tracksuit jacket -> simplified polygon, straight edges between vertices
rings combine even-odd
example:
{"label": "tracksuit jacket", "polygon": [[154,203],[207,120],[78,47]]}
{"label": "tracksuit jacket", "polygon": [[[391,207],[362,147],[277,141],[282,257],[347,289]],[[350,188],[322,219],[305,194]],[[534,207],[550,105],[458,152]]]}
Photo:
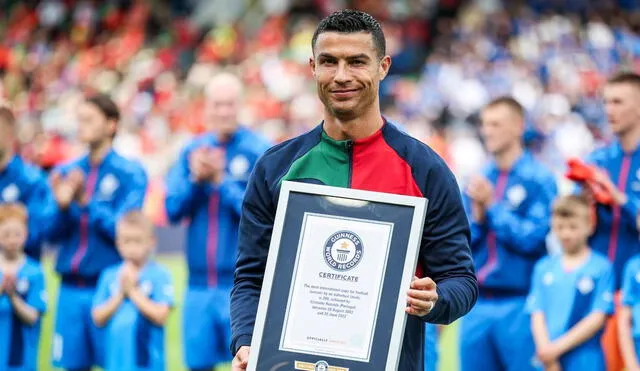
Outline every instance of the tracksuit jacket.
{"label": "tracksuit jacket", "polygon": [[423,370],[424,321],[441,324],[448,324],[467,313],[477,299],[477,285],[469,245],[469,226],[455,178],[442,159],[424,144],[403,133],[391,123],[386,122],[381,129],[369,137],[354,141],[339,141],[331,139],[323,130],[322,124],[305,134],[271,148],[257,163],[248,185],[243,205],[240,225],[237,266],[231,300],[232,328],[231,350],[234,354],[240,346],[250,345],[267,257],[280,186],[283,180],[297,181],[429,198],[429,202],[420,251],[417,276],[430,276],[438,285],[439,300],[432,311],[424,317],[408,316],[399,366],[402,371]]}

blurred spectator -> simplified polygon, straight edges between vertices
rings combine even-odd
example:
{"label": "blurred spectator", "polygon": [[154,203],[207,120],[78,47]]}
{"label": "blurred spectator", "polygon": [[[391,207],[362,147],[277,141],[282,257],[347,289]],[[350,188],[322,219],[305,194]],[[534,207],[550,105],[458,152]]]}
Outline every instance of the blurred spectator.
{"label": "blurred spectator", "polygon": [[525,2],[432,0],[428,1],[393,0],[379,1],[316,0],[240,1],[158,1],[152,8],[144,0],[115,0],[104,2],[83,0],[1,1],[4,22],[0,22],[0,96],[12,100],[25,133],[22,147],[25,157],[48,168],[78,154],[82,147],[77,144],[74,111],[84,93],[109,92],[121,107],[123,128],[114,144],[127,156],[141,159],[152,179],[161,179],[183,142],[203,131],[203,86],[221,68],[233,69],[244,81],[246,103],[239,114],[242,122],[278,142],[318,125],[320,113],[308,64],[311,37],[318,19],[337,8],[349,6],[363,9],[382,19],[393,63],[390,76],[381,85],[381,100],[392,120],[403,123],[411,134],[436,146],[461,179],[478,169],[485,157],[474,127],[479,108],[495,97],[512,94],[528,111],[527,141],[534,137],[536,154],[560,174],[563,161],[569,156],[584,154],[595,146],[610,139],[600,95],[602,83],[610,73],[621,68],[640,70],[640,16],[635,1],[531,0]]}

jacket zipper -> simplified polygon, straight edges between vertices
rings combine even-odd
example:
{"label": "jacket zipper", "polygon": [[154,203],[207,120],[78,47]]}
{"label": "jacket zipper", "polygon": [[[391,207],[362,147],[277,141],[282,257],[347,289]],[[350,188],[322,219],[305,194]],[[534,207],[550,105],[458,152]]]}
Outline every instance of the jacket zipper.
{"label": "jacket zipper", "polygon": [[353,141],[347,141],[346,145],[348,156],[349,165],[348,178],[348,188],[352,188],[352,183],[353,163],[353,148],[354,144]]}

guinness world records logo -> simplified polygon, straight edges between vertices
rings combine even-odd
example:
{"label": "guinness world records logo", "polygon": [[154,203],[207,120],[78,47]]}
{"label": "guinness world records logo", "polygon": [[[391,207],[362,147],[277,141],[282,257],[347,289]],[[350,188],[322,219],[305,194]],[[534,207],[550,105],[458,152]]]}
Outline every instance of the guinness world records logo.
{"label": "guinness world records logo", "polygon": [[330,268],[339,271],[347,271],[355,267],[362,260],[363,252],[363,246],[362,241],[358,235],[353,232],[346,230],[333,233],[327,240],[324,245],[323,254],[325,261]]}

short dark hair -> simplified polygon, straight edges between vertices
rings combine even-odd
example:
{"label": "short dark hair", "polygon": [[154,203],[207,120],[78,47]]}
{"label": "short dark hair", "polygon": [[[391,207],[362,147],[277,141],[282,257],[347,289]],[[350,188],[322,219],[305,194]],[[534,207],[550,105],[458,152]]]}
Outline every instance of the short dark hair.
{"label": "short dark hair", "polygon": [[105,116],[109,120],[113,120],[117,122],[120,120],[120,113],[118,108],[116,104],[108,95],[104,94],[98,94],[88,97],[86,100],[86,102],[90,103],[97,107]]}
{"label": "short dark hair", "polygon": [[609,84],[630,84],[639,89],[640,89],[640,75],[633,72],[620,72],[610,77],[607,82]]}
{"label": "short dark hair", "polygon": [[591,207],[589,202],[585,197],[580,195],[571,194],[558,197],[554,202],[552,208],[552,214],[554,217],[565,218],[571,218],[583,215],[586,213],[588,217]]}
{"label": "short dark hair", "polygon": [[312,50],[314,50],[318,36],[322,33],[327,32],[352,33],[363,32],[371,34],[372,36],[378,57],[381,58],[386,55],[386,42],[384,34],[379,23],[374,17],[367,13],[354,10],[347,9],[335,12],[323,19],[322,19],[314,33],[311,43]]}
{"label": "short dark hair", "polygon": [[523,107],[517,100],[512,97],[508,96],[503,96],[494,99],[488,103],[485,107],[485,109],[492,108],[497,106],[504,105],[511,109],[519,116],[524,119],[525,115],[525,111]]}

